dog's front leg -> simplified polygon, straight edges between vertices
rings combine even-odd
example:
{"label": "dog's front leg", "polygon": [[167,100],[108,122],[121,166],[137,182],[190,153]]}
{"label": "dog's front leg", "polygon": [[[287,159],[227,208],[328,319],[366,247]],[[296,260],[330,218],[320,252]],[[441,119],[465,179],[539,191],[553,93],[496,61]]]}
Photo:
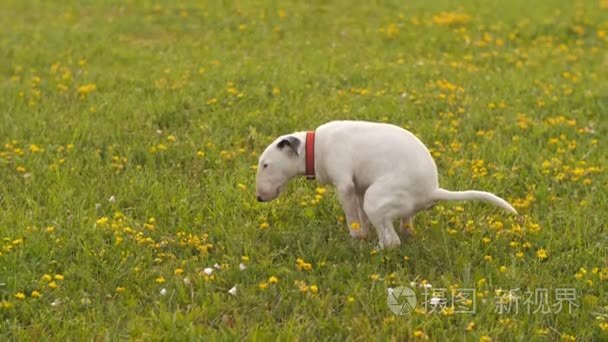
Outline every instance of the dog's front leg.
{"label": "dog's front leg", "polygon": [[360,228],[358,232],[355,232],[355,236],[351,230],[351,236],[363,239],[367,237],[369,232],[369,228],[370,224],[369,219],[363,208],[364,200],[364,196],[361,194],[357,194],[358,213]]}
{"label": "dog's front leg", "polygon": [[360,222],[360,217],[359,213],[360,207],[353,183],[349,183],[337,185],[336,188],[340,203],[343,209],[345,215],[348,228],[351,236],[358,238],[364,238],[367,234],[367,226],[364,230],[363,222]]}

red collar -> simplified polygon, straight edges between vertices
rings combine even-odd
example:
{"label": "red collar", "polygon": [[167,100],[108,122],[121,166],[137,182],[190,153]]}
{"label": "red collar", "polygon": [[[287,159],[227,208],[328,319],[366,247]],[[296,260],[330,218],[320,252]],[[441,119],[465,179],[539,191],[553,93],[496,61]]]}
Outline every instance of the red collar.
{"label": "red collar", "polygon": [[311,180],[315,179],[315,158],[314,154],[315,146],[315,131],[308,131],[306,134],[306,147],[305,156],[306,164],[305,175],[307,179]]}

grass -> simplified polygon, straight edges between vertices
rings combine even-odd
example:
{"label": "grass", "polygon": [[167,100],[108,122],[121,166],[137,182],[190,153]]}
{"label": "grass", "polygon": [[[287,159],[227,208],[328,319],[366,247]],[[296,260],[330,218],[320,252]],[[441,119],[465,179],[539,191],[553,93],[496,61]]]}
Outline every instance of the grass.
{"label": "grass", "polygon": [[[606,174],[608,5],[607,1],[513,1],[507,2],[393,1],[352,5],[351,1],[276,2],[266,1],[219,2],[77,1],[56,2],[5,0],[0,6],[0,246],[0,338],[20,340],[163,339],[219,339],[484,340],[600,340],[608,338],[608,178]],[[293,181],[278,201],[262,205],[253,200],[256,157],[276,135],[313,128],[329,120],[342,118],[387,121],[410,129],[429,146],[438,163],[441,186],[450,189],[484,189],[510,200],[522,215],[518,218],[483,203],[445,203],[415,217],[416,236],[394,251],[375,251],[376,237],[360,242],[350,238],[333,190],[302,179]],[[547,289],[549,305],[556,304],[555,289],[575,289],[573,311],[526,313],[526,290]],[[419,297],[416,311],[399,317],[387,307],[387,287],[411,286]],[[475,289],[475,314],[458,313],[451,309],[451,289]],[[447,306],[429,314],[422,303],[425,286],[446,290]],[[496,302],[505,296],[499,290],[519,289],[519,313],[498,314]],[[541,309],[541,290],[531,309]]]}

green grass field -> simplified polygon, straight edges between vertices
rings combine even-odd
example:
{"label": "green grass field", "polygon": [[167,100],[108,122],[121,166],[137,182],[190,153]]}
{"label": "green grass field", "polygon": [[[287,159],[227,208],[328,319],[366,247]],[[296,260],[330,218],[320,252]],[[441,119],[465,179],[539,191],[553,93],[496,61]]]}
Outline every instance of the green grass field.
{"label": "green grass field", "polygon": [[[608,101],[608,1],[436,1],[336,2],[208,1],[153,2],[143,1],[64,1],[3,0],[0,9],[0,340],[79,340],[292,339],[525,341],[608,340],[608,184],[607,168]],[[375,233],[366,241],[351,240],[333,189],[301,179],[293,181],[277,201],[261,204],[254,200],[256,158],[276,135],[313,128],[332,119],[360,119],[395,123],[412,131],[430,148],[438,164],[441,186],[452,190],[479,189],[490,191],[510,201],[521,214],[519,218],[486,204],[475,202],[444,203],[415,217],[416,235],[394,251],[377,251]],[[393,314],[387,303],[388,287],[412,287],[419,301],[415,310],[404,315]]]}

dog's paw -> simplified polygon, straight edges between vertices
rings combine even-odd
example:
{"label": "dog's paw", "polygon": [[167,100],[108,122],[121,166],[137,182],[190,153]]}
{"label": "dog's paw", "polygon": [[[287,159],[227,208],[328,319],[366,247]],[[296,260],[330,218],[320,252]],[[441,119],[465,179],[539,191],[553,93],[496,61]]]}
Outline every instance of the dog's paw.
{"label": "dog's paw", "polygon": [[401,242],[399,238],[395,238],[397,239],[389,239],[384,241],[380,241],[379,246],[380,249],[387,250],[393,249],[397,247],[401,244]]}

